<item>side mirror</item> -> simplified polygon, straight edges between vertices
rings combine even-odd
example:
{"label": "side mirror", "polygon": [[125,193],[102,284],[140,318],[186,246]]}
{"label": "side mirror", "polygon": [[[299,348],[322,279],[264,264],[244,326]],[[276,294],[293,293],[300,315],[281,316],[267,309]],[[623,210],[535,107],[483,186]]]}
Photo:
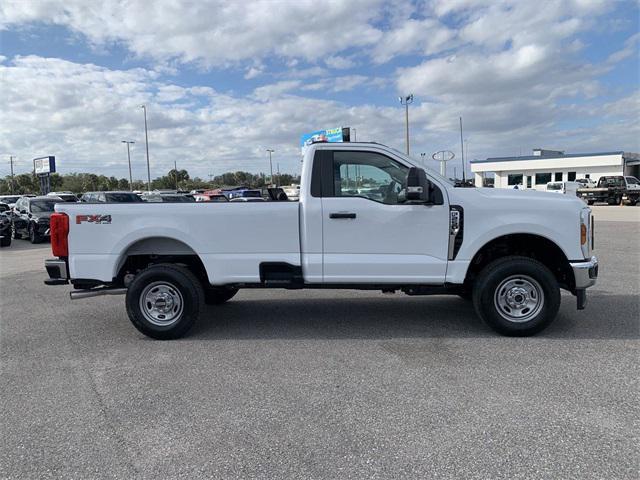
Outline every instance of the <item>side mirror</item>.
{"label": "side mirror", "polygon": [[419,203],[431,205],[443,205],[443,198],[442,193],[438,187],[428,180],[426,173],[423,169],[416,167],[411,167],[409,170],[407,180],[407,188],[406,199],[408,203]]}
{"label": "side mirror", "polygon": [[429,195],[429,182],[423,169],[416,167],[410,167],[407,178],[407,184],[406,201],[414,203],[426,203]]}

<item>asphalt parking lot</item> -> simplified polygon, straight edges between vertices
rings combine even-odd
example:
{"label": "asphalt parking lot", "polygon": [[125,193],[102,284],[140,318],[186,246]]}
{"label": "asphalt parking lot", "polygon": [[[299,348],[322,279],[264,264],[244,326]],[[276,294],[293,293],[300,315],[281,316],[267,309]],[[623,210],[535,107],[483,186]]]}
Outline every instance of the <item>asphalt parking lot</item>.
{"label": "asphalt parking lot", "polygon": [[103,297],[70,302],[67,287],[44,287],[42,262],[49,254],[49,245],[33,246],[21,239],[0,252],[1,431],[0,478],[138,478],[143,477],[294,478],[638,478],[638,428],[638,370],[640,322],[640,208],[596,207],[596,251],[601,263],[599,285],[589,290],[587,310],[576,312],[574,296],[564,295],[559,317],[551,327],[535,338],[499,338],[479,321],[468,303],[456,297],[412,297],[371,292],[244,290],[226,305],[208,308],[205,317],[188,338],[169,342],[152,341],[130,326],[122,297]]}

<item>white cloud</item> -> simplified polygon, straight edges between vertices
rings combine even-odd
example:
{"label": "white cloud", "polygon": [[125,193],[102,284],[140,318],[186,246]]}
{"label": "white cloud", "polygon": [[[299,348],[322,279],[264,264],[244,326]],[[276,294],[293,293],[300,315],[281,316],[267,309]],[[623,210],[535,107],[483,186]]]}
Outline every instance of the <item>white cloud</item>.
{"label": "white cloud", "polygon": [[330,2],[319,5],[317,1],[309,0],[274,2],[267,0],[240,1],[214,0],[203,2],[195,2],[188,0],[158,0],[153,2],[117,0],[106,0],[98,3],[81,0],[67,0],[9,1],[0,5],[0,29],[32,22],[42,22],[62,25],[85,36],[96,45],[112,42],[121,42],[137,55],[164,61],[176,59],[182,62],[195,62],[206,67],[221,66],[273,56],[284,58],[302,58],[313,63],[349,47],[368,46],[379,40],[382,34],[372,23],[379,15],[383,0],[347,0]]}

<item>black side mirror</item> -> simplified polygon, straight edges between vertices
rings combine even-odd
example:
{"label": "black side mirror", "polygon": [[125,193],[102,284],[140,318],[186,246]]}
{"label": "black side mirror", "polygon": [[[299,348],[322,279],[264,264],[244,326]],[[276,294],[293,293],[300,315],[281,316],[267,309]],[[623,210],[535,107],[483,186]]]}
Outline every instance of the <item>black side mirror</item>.
{"label": "black side mirror", "polygon": [[423,169],[416,167],[411,167],[409,170],[407,180],[407,186],[406,201],[410,203],[421,203],[429,205],[443,205],[443,196],[441,190],[428,179],[426,173]]}
{"label": "black side mirror", "polygon": [[428,201],[429,193],[429,182],[423,169],[416,167],[410,167],[407,178],[407,184],[406,201],[414,203],[425,203]]}

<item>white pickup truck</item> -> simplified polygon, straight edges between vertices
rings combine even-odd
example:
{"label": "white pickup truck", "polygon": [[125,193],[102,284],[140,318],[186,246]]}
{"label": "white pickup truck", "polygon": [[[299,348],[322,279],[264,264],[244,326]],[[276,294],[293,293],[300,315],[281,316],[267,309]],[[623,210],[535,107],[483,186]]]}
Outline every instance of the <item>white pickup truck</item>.
{"label": "white pickup truck", "polygon": [[203,303],[220,304],[232,298],[240,288],[285,288],[366,289],[415,295],[454,294],[473,301],[477,314],[496,331],[506,335],[526,336],[541,331],[555,318],[560,304],[560,288],[575,294],[579,310],[586,305],[585,289],[595,284],[599,266],[593,255],[593,222],[590,209],[578,198],[534,191],[481,188],[457,188],[434,172],[424,172],[410,157],[377,143],[316,143],[307,149],[303,161],[299,201],[135,204],[99,203],[57,204],[51,222],[53,259],[46,260],[47,285],[73,284],[72,298],[126,293],[127,312],[134,326],[149,337],[164,339],[179,338],[189,330],[203,310]]}

